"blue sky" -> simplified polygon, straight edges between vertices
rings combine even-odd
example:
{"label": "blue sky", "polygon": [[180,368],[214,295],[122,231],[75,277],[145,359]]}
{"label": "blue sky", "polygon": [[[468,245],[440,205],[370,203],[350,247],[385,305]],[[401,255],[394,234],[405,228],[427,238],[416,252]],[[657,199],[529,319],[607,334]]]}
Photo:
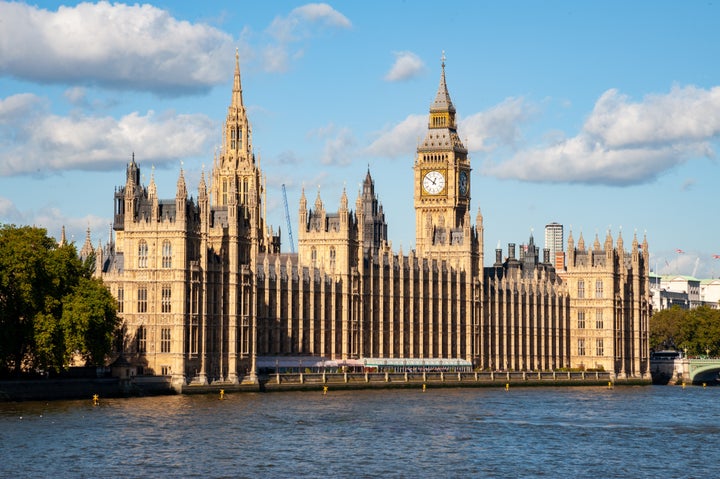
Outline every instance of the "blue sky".
{"label": "blue sky", "polygon": [[107,241],[115,187],[124,184],[125,166],[134,153],[147,185],[153,168],[160,198],[173,198],[179,170],[183,168],[191,194],[196,194],[202,168],[209,171],[229,104],[236,47],[240,55],[244,99],[253,129],[253,144],[267,178],[268,223],[283,230],[284,249],[288,251],[281,185],[286,185],[293,231],[297,232],[298,203],[303,186],[311,202],[319,189],[326,209],[336,210],[344,187],[353,203],[368,166],[385,213],[394,250],[414,248],[413,165],[416,144],[424,135],[429,107],[439,83],[441,54],[445,51],[447,85],[459,118],[459,134],[470,151],[472,166],[472,211],[480,207],[485,219],[485,253],[491,259],[497,244],[524,243],[532,233],[542,245],[544,224],[556,221],[590,245],[596,236],[622,233],[627,247],[634,234],[647,235],[653,269],[659,273],[719,277],[720,225],[716,218],[720,121],[720,6],[717,2],[613,1],[591,2],[478,1],[438,2],[392,0],[380,2],[156,2],[149,4],[42,2],[36,4],[0,2],[0,222],[42,226],[58,238],[62,224],[80,246],[89,226],[94,244]]}

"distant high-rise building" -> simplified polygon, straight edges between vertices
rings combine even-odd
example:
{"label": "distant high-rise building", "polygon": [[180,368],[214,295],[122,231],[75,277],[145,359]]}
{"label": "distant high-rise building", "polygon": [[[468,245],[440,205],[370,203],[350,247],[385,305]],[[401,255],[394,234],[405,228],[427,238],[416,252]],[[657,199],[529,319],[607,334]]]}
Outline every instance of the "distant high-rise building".
{"label": "distant high-rise building", "polygon": [[550,251],[550,257],[556,269],[560,270],[564,269],[564,260],[563,249],[564,245],[563,230],[563,225],[553,222],[545,226],[545,248]]}

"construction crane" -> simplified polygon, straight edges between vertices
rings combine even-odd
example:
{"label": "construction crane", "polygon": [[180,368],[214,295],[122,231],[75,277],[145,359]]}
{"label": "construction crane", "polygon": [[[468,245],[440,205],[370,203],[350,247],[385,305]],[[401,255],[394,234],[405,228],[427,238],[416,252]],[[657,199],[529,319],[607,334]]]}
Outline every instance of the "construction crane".
{"label": "construction crane", "polygon": [[291,253],[295,253],[294,243],[292,234],[292,230],[289,212],[288,203],[285,184],[282,184],[282,189],[284,204],[286,220],[288,229],[288,233]]}

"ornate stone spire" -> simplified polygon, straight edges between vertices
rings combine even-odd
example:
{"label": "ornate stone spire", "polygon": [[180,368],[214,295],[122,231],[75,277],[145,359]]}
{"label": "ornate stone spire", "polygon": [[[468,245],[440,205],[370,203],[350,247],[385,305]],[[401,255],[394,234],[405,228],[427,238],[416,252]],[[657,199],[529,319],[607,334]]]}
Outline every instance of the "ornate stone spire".
{"label": "ornate stone spire", "polygon": [[239,52],[236,48],[236,62],[234,74],[233,90],[232,93],[231,107],[242,108],[243,104],[241,82],[239,63]]}
{"label": "ornate stone spire", "polygon": [[201,173],[201,177],[199,187],[199,198],[206,198],[207,196],[207,186],[205,177],[204,168],[203,169]]}
{"label": "ornate stone spire", "polygon": [[340,203],[340,211],[345,212],[349,211],[348,210],[348,199],[346,191],[346,189],[344,186],[342,193]]}
{"label": "ornate stone spire", "polygon": [[431,106],[430,111],[433,112],[449,112],[453,114],[453,117],[456,111],[449,94],[446,83],[445,72],[445,53],[443,50],[441,60],[441,77],[437,93],[434,101]]}
{"label": "ornate stone spire", "polygon": [[482,228],[483,224],[483,216],[481,212],[481,208],[479,206],[478,209],[476,217],[476,225],[478,228]]}
{"label": "ornate stone spire", "polygon": [[179,198],[187,198],[187,192],[186,183],[184,177],[184,173],[182,167],[181,167],[178,180],[177,183],[177,191],[176,196]]}
{"label": "ornate stone spire", "polygon": [[612,238],[610,230],[610,228],[608,228],[606,236],[605,243],[604,247],[606,251],[612,249]]}
{"label": "ornate stone spire", "polygon": [[135,154],[133,151],[131,163],[127,167],[127,185],[136,186],[140,184],[140,180],[139,176],[140,174],[139,169],[135,160]]}
{"label": "ornate stone spire", "polygon": [[153,166],[151,171],[151,175],[150,182],[148,188],[148,194],[150,198],[156,199],[157,197],[157,187],[154,178],[154,166]]}
{"label": "ornate stone spire", "polygon": [[307,200],[305,194],[304,185],[301,190],[301,195],[299,203],[300,203],[300,210],[306,210],[307,206]]}
{"label": "ornate stone spire", "polygon": [[317,196],[315,202],[315,209],[317,213],[323,209],[323,205],[320,194],[320,188],[318,185]]}
{"label": "ornate stone spire", "polygon": [[94,251],[91,241],[90,228],[88,227],[86,231],[86,235],[84,243],[79,253],[80,258],[84,260],[91,255]]}

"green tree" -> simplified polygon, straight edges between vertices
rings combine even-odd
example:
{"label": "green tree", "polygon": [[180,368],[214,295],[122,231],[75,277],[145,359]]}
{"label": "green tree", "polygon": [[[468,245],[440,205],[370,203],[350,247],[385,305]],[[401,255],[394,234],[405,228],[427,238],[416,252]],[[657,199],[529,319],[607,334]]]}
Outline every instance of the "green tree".
{"label": "green tree", "polygon": [[36,317],[44,311],[48,281],[46,267],[49,251],[55,246],[53,240],[48,238],[43,229],[31,227],[16,227],[12,225],[1,225],[0,230],[0,331],[0,368],[19,373],[23,367],[33,366],[27,362],[31,362],[35,352],[34,338]]}
{"label": "green tree", "polygon": [[0,225],[0,375],[36,369],[57,370],[67,367],[73,354],[77,352],[94,364],[100,364],[109,351],[113,333],[117,328],[118,321],[112,296],[99,280],[92,279],[92,263],[80,261],[74,244],[59,246],[43,229],[29,226]]}
{"label": "green tree", "polygon": [[34,350],[30,352],[29,356],[32,360],[28,362],[38,369],[59,371],[68,365],[70,357],[66,352],[66,332],[61,323],[65,299],[77,286],[80,280],[86,272],[81,261],[78,256],[74,245],[55,246],[53,240],[52,247],[46,252],[44,281],[38,287],[44,296],[43,307],[34,318]]}
{"label": "green tree", "polygon": [[650,319],[650,347],[657,350],[669,348],[686,349],[688,353],[693,355],[720,354],[720,311],[704,306],[688,310],[675,306],[669,309],[656,312]]}
{"label": "green tree", "polygon": [[685,311],[677,306],[671,308],[659,311],[651,315],[649,328],[650,332],[650,348],[654,350],[659,350],[675,348],[679,347],[684,340],[681,336],[681,325],[685,317]]}
{"label": "green tree", "polygon": [[116,313],[116,301],[100,280],[82,277],[73,292],[64,298],[61,324],[65,339],[65,353],[69,357],[76,353],[81,355],[88,363],[95,365],[103,365],[106,356],[111,349],[115,336],[118,332],[120,321]]}
{"label": "green tree", "polygon": [[685,318],[681,325],[681,329],[683,338],[683,347],[688,349],[691,354],[696,354],[703,355],[707,353],[716,354],[720,351],[720,311],[711,309],[707,305],[685,311]]}

